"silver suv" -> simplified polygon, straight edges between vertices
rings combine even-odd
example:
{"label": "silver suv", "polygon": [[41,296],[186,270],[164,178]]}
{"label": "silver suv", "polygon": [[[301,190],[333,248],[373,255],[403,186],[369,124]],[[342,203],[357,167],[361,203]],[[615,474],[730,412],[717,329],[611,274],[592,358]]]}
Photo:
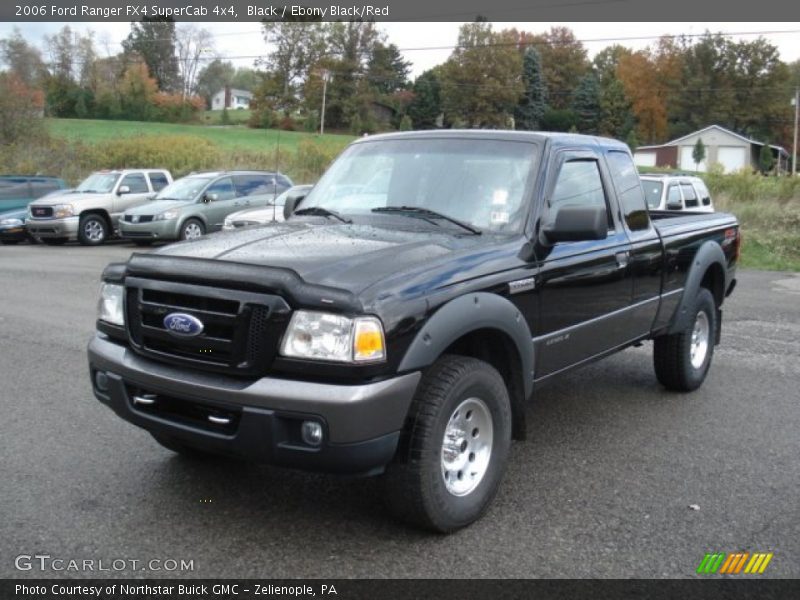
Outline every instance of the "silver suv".
{"label": "silver suv", "polygon": [[60,244],[77,239],[82,245],[100,245],[116,230],[120,215],[126,210],[148,201],[152,195],[172,182],[172,177],[169,171],[161,169],[125,169],[121,170],[100,171],[93,173],[76,188],[60,194],[51,194],[30,203],[27,223],[28,233],[47,244]]}
{"label": "silver suv", "polygon": [[152,201],[125,212],[120,221],[120,236],[139,245],[146,245],[161,240],[183,240],[196,238],[208,232],[221,229],[225,219],[231,213],[251,207],[265,205],[268,198],[273,198],[293,186],[292,181],[283,174],[261,171],[197,172],[180,179],[162,190]]}
{"label": "silver suv", "polygon": [[695,176],[677,174],[649,173],[640,175],[649,210],[685,211],[698,212],[714,212],[714,207],[709,190],[702,179]]}

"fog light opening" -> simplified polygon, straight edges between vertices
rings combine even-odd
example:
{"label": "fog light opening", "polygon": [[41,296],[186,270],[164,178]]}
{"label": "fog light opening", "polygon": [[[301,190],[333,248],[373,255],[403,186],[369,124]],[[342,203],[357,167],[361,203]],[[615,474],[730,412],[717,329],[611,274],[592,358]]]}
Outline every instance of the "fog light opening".
{"label": "fog light opening", "polygon": [[107,392],[109,383],[108,377],[105,372],[101,371],[97,371],[95,375],[95,384],[98,390],[103,392]]}
{"label": "fog light opening", "polygon": [[322,426],[318,421],[303,421],[301,427],[301,437],[303,442],[311,446],[318,446],[321,444],[323,437],[323,431]]}

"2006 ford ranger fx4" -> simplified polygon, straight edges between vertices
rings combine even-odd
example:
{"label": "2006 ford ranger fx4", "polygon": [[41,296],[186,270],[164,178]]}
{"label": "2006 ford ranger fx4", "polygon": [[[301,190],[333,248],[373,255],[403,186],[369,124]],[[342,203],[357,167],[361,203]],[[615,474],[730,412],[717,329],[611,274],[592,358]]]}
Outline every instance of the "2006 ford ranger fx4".
{"label": "2006 ford ranger fx4", "polygon": [[733,291],[740,237],[733,215],[649,212],[629,149],[618,141],[581,135],[491,131],[434,131],[379,135],[352,142],[305,198],[286,201],[286,222],[225,232],[169,246],[108,266],[104,272],[96,334],[87,349],[94,395],[123,418],[149,431],[160,444],[183,455],[224,454],[286,466],[385,477],[389,507],[407,521],[438,531],[452,531],[479,518],[494,497],[506,466],[512,440],[525,438],[525,406],[542,383],[586,363],[646,340],[653,340],[655,375],[667,390],[691,391],[706,378],[720,334],[723,300]]}

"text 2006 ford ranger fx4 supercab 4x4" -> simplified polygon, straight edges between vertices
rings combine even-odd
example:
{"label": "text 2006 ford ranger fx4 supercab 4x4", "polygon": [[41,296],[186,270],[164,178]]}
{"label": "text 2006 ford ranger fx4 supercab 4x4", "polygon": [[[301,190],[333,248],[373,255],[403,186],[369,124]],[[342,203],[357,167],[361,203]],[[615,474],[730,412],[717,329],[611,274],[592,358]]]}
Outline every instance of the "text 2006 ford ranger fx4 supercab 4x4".
{"label": "text 2006 ford ranger fx4 supercab 4x4", "polygon": [[525,405],[545,380],[644,340],[653,339],[655,375],[667,390],[691,391],[703,384],[719,341],[723,301],[732,290],[740,240],[736,218],[728,214],[650,213],[628,147],[613,140],[578,135],[490,131],[436,131],[379,135],[357,140],[343,153],[304,199],[286,203],[286,222],[222,233],[173,245],[108,266],[104,272],[96,334],[88,349],[93,394],[121,417],[149,431],[163,446],[183,454],[225,454],[282,465],[338,472],[384,475],[389,506],[405,520],[437,531],[452,531],[479,518],[495,496],[507,463],[511,440],[525,438]]}

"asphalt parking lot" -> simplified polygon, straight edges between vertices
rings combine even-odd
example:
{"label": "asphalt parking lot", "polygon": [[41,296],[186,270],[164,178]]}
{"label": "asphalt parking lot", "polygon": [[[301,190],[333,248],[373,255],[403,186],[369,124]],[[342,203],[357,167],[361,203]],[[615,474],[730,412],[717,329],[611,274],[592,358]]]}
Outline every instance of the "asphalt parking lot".
{"label": "asphalt parking lot", "polygon": [[761,551],[775,554],[764,576],[800,578],[800,275],[740,271],[738,288],[726,305],[722,343],[705,386],[691,395],[668,393],[659,387],[652,370],[650,345],[632,349],[574,373],[539,392],[529,409],[530,440],[513,446],[511,463],[498,497],[484,520],[452,536],[436,536],[405,528],[391,520],[381,502],[381,480],[339,478],[221,460],[191,463],[158,446],[146,433],[120,420],[91,396],[84,348],[92,334],[100,272],[107,262],[125,259],[134,248],[120,244],[98,248],[29,246],[0,247],[0,482],[0,577],[59,576],[59,572],[19,571],[14,565],[17,555],[45,554],[67,560],[194,560],[194,571],[123,570],[108,572],[69,572],[68,576],[301,577],[692,577],[705,552]]}

